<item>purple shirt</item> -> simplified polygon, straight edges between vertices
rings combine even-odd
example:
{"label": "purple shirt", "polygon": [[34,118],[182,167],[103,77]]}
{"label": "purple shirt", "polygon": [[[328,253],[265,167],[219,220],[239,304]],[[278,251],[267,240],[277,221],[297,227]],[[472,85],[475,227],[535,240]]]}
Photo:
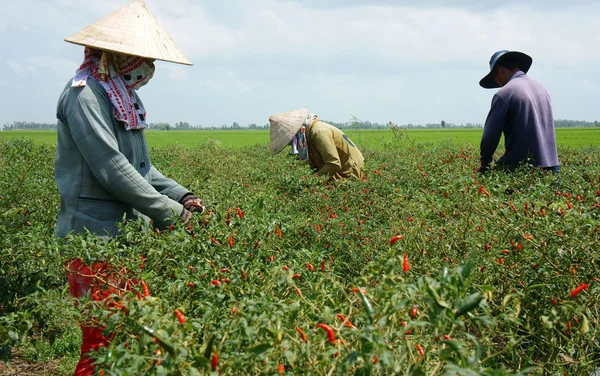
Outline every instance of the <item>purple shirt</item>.
{"label": "purple shirt", "polygon": [[[502,134],[504,132],[505,144],[505,154],[497,161],[514,168],[522,161],[528,161],[539,167],[551,167],[559,165],[556,145],[554,123],[552,112],[550,96],[543,84],[525,75],[521,70],[514,74],[506,85],[499,90],[493,98],[491,108],[486,120],[480,146],[482,166],[489,164],[492,160]],[[531,162],[527,160],[529,154],[532,158]]]}

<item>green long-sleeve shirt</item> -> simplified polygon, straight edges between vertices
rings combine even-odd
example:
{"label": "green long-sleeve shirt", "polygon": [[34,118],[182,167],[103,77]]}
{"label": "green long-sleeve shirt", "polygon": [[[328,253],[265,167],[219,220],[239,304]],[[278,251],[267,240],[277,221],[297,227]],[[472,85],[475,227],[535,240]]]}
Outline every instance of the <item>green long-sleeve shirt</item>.
{"label": "green long-sleeve shirt", "polygon": [[174,181],[165,177],[152,166],[143,130],[126,131],[123,124],[117,121],[113,114],[113,106],[103,88],[94,79],[88,79],[86,87],[71,87],[70,83],[66,86],[59,99],[57,107],[57,146],[55,158],[55,178],[60,194],[60,208],[57,219],[56,236],[63,237],[71,232],[80,233],[87,229],[94,234],[114,236],[118,233],[117,225],[123,218],[134,219],[142,214],[153,220],[154,226],[161,228],[171,223],[170,218],[180,214],[183,208],[179,201],[188,191]]}

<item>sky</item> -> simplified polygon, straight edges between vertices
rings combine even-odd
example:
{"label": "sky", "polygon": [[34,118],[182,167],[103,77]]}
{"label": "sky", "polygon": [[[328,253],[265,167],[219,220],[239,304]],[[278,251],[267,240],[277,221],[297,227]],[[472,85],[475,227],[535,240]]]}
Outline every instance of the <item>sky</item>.
{"label": "sky", "polygon": [[[541,81],[551,94],[555,119],[600,121],[600,21],[600,1],[594,0],[426,0],[146,0],[147,7],[178,44],[194,65],[187,66],[157,61],[155,77],[138,92],[144,103],[149,122],[184,122],[203,126],[266,124],[270,115],[304,106],[324,119],[343,123],[353,116],[360,120],[382,123],[411,124],[440,123],[484,123],[495,90],[479,88],[478,81],[489,72],[489,58],[495,51],[503,49],[522,51],[534,58],[528,75]],[[83,47],[64,42],[65,38],[126,4],[128,0],[25,0],[13,1],[3,0],[0,24],[0,124],[17,121],[55,122],[56,103],[59,95],[83,60]]]}

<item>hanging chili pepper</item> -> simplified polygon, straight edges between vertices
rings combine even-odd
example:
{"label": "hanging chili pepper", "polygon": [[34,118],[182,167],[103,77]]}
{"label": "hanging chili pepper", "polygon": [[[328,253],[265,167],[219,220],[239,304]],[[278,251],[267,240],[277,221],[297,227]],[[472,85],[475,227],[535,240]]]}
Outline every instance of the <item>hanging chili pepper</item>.
{"label": "hanging chili pepper", "polygon": [[231,222],[230,220],[231,214],[231,208],[228,208],[227,217],[226,222],[225,222],[227,226],[230,226]]}
{"label": "hanging chili pepper", "polygon": [[329,342],[333,344],[335,344],[336,343],[335,336],[334,332],[332,328],[325,324],[319,323],[318,325],[317,323],[315,330],[316,330],[319,328],[323,329],[327,334]]}
{"label": "hanging chili pepper", "polygon": [[221,282],[218,280],[214,279],[212,280],[211,280],[210,284],[216,286],[220,286]]}
{"label": "hanging chili pepper", "polygon": [[237,206],[235,209],[239,218],[242,219],[245,212],[241,211],[241,208],[240,210]]}
{"label": "hanging chili pepper", "polygon": [[389,240],[390,245],[392,245],[399,240],[404,238],[404,236],[402,235],[395,235],[397,236],[393,236],[390,240],[390,242]]}
{"label": "hanging chili pepper", "polygon": [[213,353],[211,359],[211,368],[214,372],[216,370],[218,365],[219,359],[217,354],[215,353]]}
{"label": "hanging chili pepper", "polygon": [[415,347],[416,347],[420,356],[423,356],[424,355],[424,351],[421,346],[417,343],[415,343]]}
{"label": "hanging chili pepper", "polygon": [[229,246],[232,247],[233,247],[234,243],[233,242],[233,234],[230,234],[229,239]]}
{"label": "hanging chili pepper", "polygon": [[407,254],[404,254],[403,257],[403,271],[406,273],[408,273],[410,269],[409,261],[408,258]]}
{"label": "hanging chili pepper", "polygon": [[326,263],[325,261],[322,261],[320,270],[321,272],[325,271],[325,267]]}
{"label": "hanging chili pepper", "polygon": [[412,318],[416,318],[418,314],[418,305],[417,307],[416,305],[412,307],[410,311],[410,314]]}
{"label": "hanging chili pepper", "polygon": [[141,283],[143,291],[143,297],[146,297],[150,296],[150,293],[146,283],[143,281],[141,281]]}
{"label": "hanging chili pepper", "polygon": [[220,244],[215,238],[211,236],[210,239],[212,243],[216,245],[220,245]]}
{"label": "hanging chili pepper", "polygon": [[185,317],[180,311],[176,309],[174,312],[176,316],[180,323],[184,324],[186,322],[186,318]]}
{"label": "hanging chili pepper", "polygon": [[571,291],[570,295],[571,297],[575,297],[584,290],[586,290],[589,288],[590,284],[581,283],[578,287]]}
{"label": "hanging chili pepper", "polygon": [[306,266],[306,268],[310,270],[311,271],[315,270],[314,269],[313,265],[309,263],[307,263]]}
{"label": "hanging chili pepper", "polygon": [[343,314],[339,313],[335,315],[337,316],[336,317],[342,321],[344,325],[353,329],[357,329],[356,328],[349,320],[345,318]]}
{"label": "hanging chili pepper", "polygon": [[301,337],[304,342],[308,342],[308,339],[304,332],[303,333],[302,329],[297,326],[296,325],[296,330],[301,336]]}

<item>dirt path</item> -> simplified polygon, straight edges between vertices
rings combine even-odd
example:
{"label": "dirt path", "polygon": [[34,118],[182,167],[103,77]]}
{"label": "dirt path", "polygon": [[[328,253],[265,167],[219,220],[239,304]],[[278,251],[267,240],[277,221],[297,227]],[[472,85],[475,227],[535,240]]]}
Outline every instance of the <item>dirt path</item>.
{"label": "dirt path", "polygon": [[57,367],[60,363],[60,359],[47,362],[31,362],[24,359],[17,353],[13,352],[9,368],[4,362],[0,362],[0,376],[43,376],[58,375]]}

